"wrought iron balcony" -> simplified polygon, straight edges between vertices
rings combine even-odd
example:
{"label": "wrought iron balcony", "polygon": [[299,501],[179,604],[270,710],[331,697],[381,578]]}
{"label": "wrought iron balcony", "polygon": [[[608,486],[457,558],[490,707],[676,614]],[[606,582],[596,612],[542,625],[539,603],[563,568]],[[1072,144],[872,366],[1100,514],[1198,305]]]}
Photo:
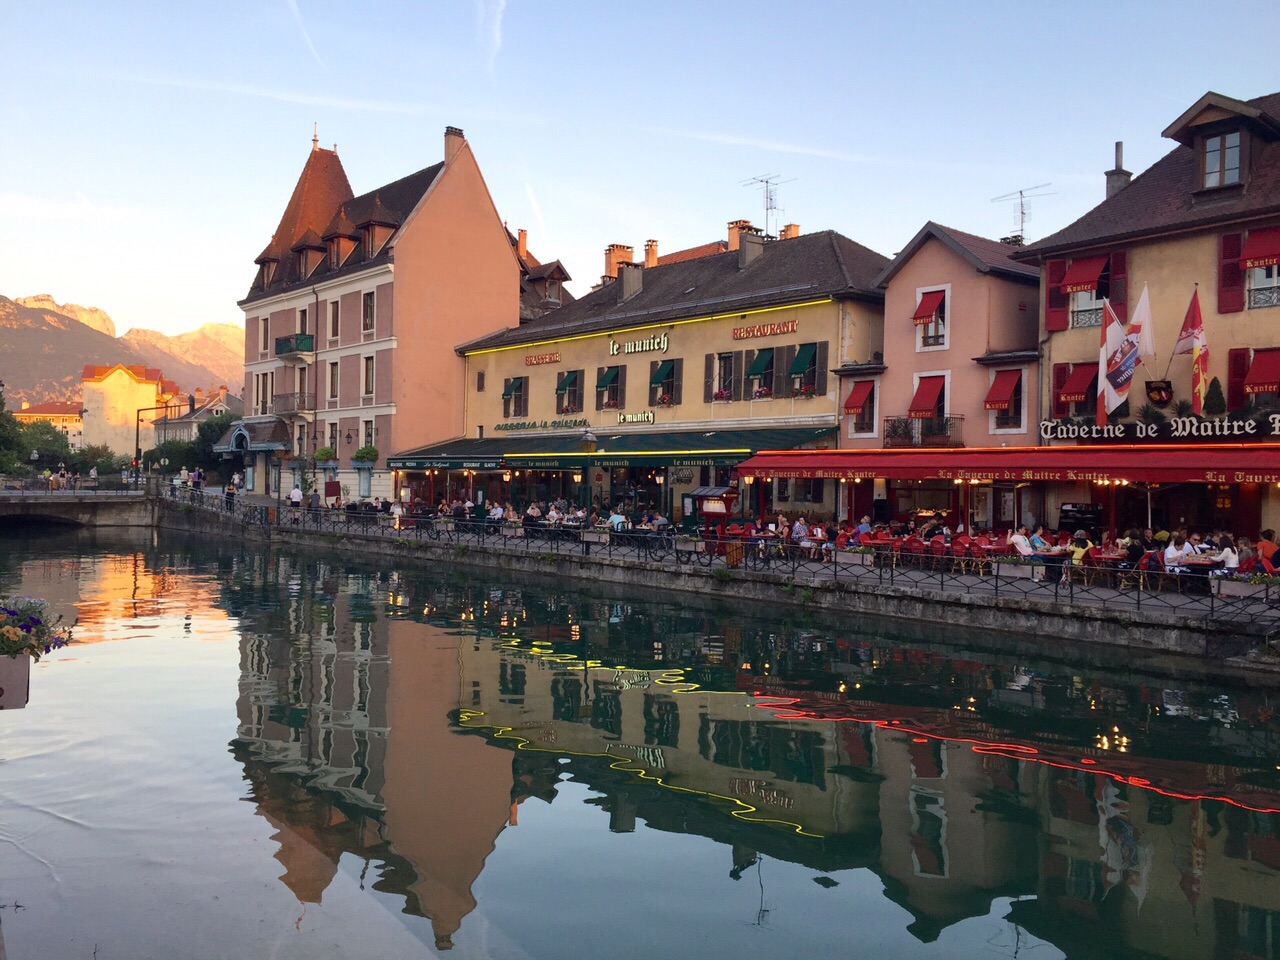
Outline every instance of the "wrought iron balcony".
{"label": "wrought iron balcony", "polygon": [[303,354],[313,353],[315,348],[315,339],[314,334],[295,333],[287,336],[275,338],[275,356],[279,358],[288,358]]}
{"label": "wrought iron balcony", "polygon": [[276,395],[272,397],[271,412],[279,416],[292,416],[315,410],[316,393],[299,392]]}
{"label": "wrought iron balcony", "polygon": [[921,419],[906,417],[885,417],[883,438],[885,447],[963,447],[963,415],[950,416]]}

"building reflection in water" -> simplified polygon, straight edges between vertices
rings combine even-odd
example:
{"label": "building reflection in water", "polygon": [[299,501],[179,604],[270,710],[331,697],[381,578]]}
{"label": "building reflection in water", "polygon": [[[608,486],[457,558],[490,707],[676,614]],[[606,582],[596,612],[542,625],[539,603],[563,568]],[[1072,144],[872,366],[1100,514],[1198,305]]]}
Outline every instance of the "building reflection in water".
{"label": "building reflection in water", "polygon": [[321,562],[261,558],[260,568],[228,581],[222,602],[242,623],[242,676],[234,754],[245,767],[254,804],[275,829],[283,881],[303,904],[319,902],[345,854],[363,861],[361,882],[402,899],[404,913],[430,918],[437,948],[447,948],[477,903],[471,891],[500,835],[529,797],[552,803],[566,777],[588,785],[612,830],[650,829],[707,837],[724,845],[725,874],[738,880],[764,857],[805,865],[833,886],[842,870],[874,870],[887,897],[910,912],[909,932],[926,942],[963,919],[988,915],[997,899],[1013,898],[1009,920],[1070,954],[1108,944],[1163,957],[1274,957],[1280,935],[1280,783],[1275,766],[1277,725],[1263,694],[1170,683],[1167,688],[1101,670],[1082,673],[1000,655],[979,657],[781,622],[762,626],[714,609],[668,612],[623,601],[378,574],[350,575]]}

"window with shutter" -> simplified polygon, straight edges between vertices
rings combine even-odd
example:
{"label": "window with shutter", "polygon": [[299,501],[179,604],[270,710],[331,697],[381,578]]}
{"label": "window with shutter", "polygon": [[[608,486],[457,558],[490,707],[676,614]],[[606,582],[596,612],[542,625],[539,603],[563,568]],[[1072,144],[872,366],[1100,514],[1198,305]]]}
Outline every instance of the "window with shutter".
{"label": "window with shutter", "polygon": [[1244,310],[1245,294],[1245,278],[1240,263],[1243,245],[1243,233],[1231,233],[1220,236],[1220,251],[1218,275],[1218,300],[1217,307],[1219,314],[1238,312]]}
{"label": "window with shutter", "polygon": [[1126,324],[1128,319],[1127,308],[1127,253],[1123,250],[1110,255],[1110,274],[1109,297],[1112,308],[1121,324]]}
{"label": "window with shutter", "polygon": [[1062,331],[1068,329],[1069,296],[1061,291],[1062,282],[1066,274],[1067,264],[1066,260],[1049,260],[1046,266],[1046,283],[1045,328],[1047,332]]}
{"label": "window with shutter", "polygon": [[715,387],[716,365],[717,358],[716,354],[708,353],[705,358],[704,394],[703,399],[704,403],[710,403],[714,400],[715,394]]}
{"label": "window with shutter", "polygon": [[1070,404],[1059,399],[1071,372],[1071,364],[1067,363],[1053,364],[1052,373],[1052,413],[1054,418],[1064,418],[1070,415]]}
{"label": "window with shutter", "polygon": [[672,401],[672,405],[678,406],[682,403],[683,385],[683,358],[674,360],[670,379],[670,386]]}
{"label": "window with shutter", "polygon": [[1228,371],[1227,400],[1228,412],[1240,411],[1248,406],[1249,399],[1245,389],[1245,380],[1248,374],[1250,363],[1250,348],[1235,348],[1228,351],[1227,373]]}

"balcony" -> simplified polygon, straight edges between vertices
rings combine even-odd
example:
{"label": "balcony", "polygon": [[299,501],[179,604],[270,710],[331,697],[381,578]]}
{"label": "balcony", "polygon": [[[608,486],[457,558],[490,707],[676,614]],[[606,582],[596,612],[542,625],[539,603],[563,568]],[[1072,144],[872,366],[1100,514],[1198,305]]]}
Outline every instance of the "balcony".
{"label": "balcony", "polygon": [[275,338],[275,356],[279,359],[289,362],[310,362],[315,349],[315,338],[313,334],[296,333],[291,335]]}
{"label": "balcony", "polygon": [[315,410],[316,397],[315,393],[299,392],[276,395],[272,397],[271,412],[280,417],[293,417],[302,416]]}
{"label": "balcony", "polygon": [[954,415],[944,417],[921,419],[905,417],[889,417],[884,419],[884,447],[963,447],[963,415]]}

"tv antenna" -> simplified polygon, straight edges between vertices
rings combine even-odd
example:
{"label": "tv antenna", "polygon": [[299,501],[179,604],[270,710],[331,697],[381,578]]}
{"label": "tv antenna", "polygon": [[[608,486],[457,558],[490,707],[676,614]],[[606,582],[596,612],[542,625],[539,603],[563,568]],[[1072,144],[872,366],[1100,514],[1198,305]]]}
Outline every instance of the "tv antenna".
{"label": "tv antenna", "polygon": [[740,182],[742,186],[750,187],[754,185],[760,187],[763,195],[764,217],[763,232],[768,236],[772,236],[773,232],[770,227],[771,219],[776,219],[777,203],[777,188],[780,184],[793,182],[795,178],[780,180],[780,174],[768,174],[749,178]]}
{"label": "tv antenna", "polygon": [[1056,191],[1044,191],[1047,187],[1052,186],[1051,182],[1021,189],[990,199],[994,203],[1018,200],[1018,230],[1016,234],[1020,237],[1025,236],[1025,223],[1030,218],[1025,201],[1030,198],[1057,194]]}

